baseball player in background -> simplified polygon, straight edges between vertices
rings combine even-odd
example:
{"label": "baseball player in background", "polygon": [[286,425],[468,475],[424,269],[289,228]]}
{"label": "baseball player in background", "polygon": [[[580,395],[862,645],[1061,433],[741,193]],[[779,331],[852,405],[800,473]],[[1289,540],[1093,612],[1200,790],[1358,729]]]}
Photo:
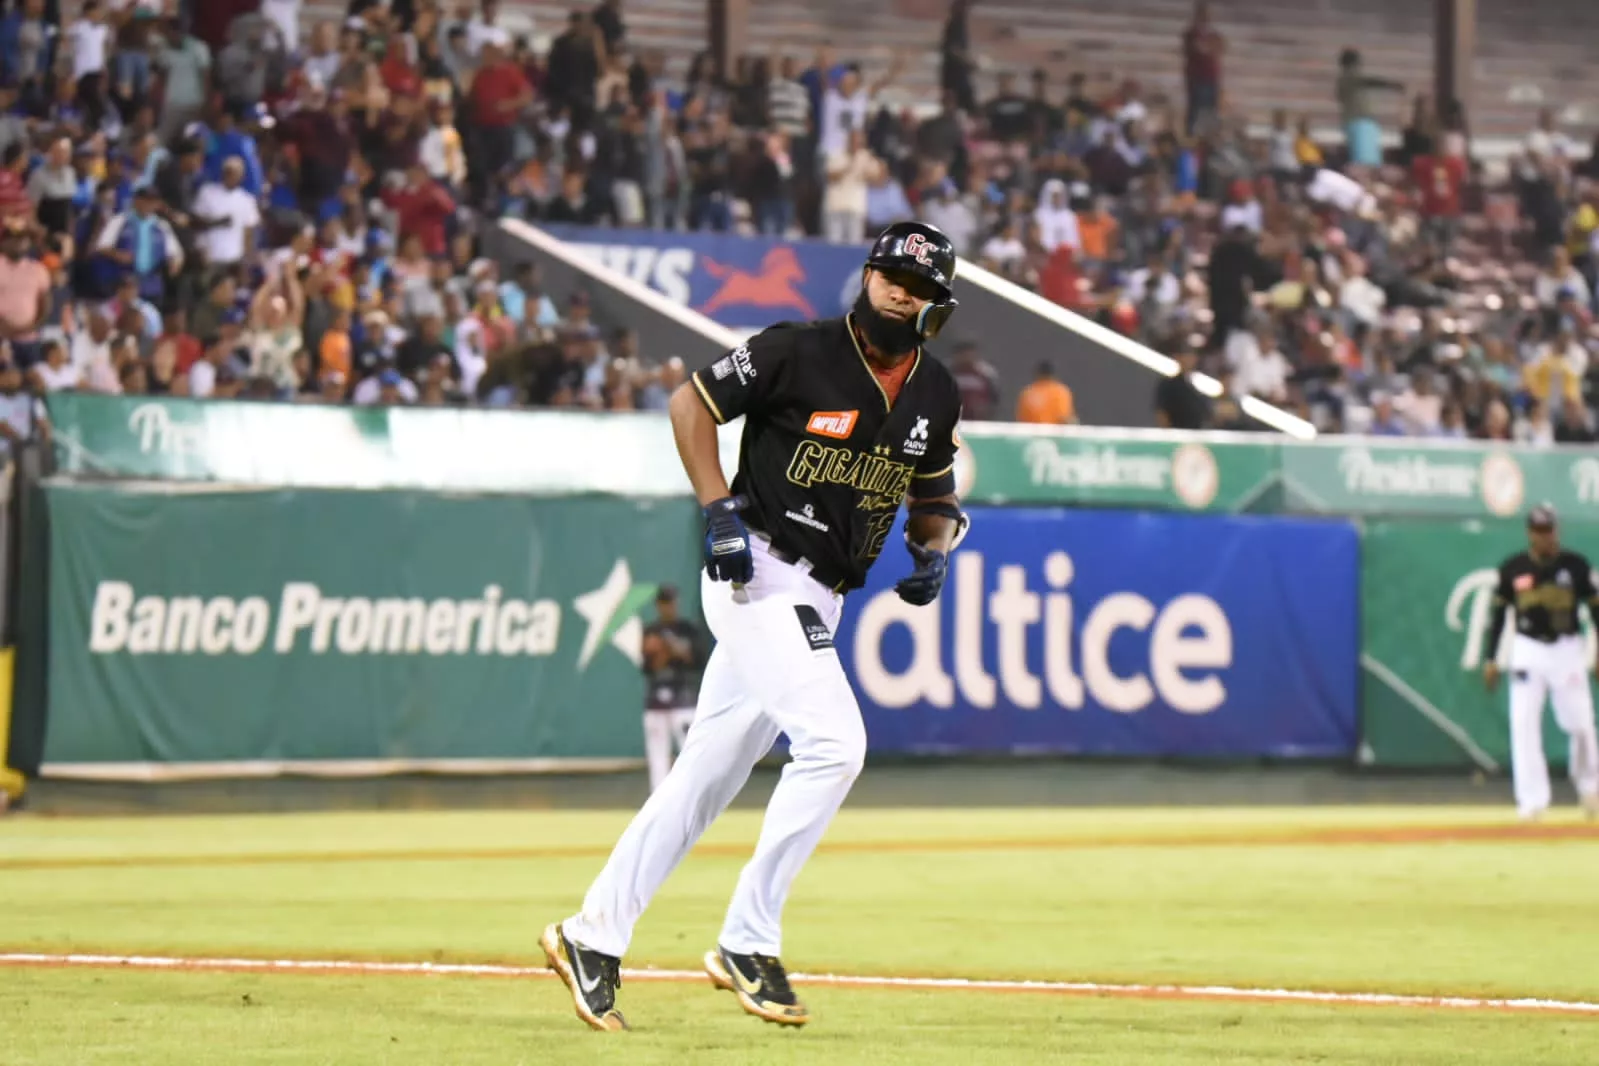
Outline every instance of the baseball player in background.
{"label": "baseball player in background", "polygon": [[[734,993],[744,1011],[767,1021],[798,1027],[810,1020],[781,963],[781,916],[791,887],[864,765],[866,738],[860,711],[833,644],[846,592],[862,586],[904,503],[909,507],[906,542],[914,567],[895,587],[901,599],[918,606],[934,603],[945,581],[948,554],[963,536],[967,521],[955,497],[954,465],[961,400],[951,373],[921,350],[954,312],[955,250],[943,232],[921,223],[898,223],[879,235],[864,267],[862,292],[846,318],[776,325],[694,374],[668,405],[678,449],[705,516],[702,611],[717,642],[705,669],[694,721],[675,766],[625,830],[576,915],[546,928],[540,940],[550,966],[565,980],[579,1018],[599,1031],[627,1028],[616,1002],[621,962],[639,918],[662,883],[735,796],[781,731],[789,737],[790,758],[770,799],[755,852],[738,879],[716,946],[704,958],[715,986]],[[718,456],[717,425],[744,416],[738,470],[730,488]]]}
{"label": "baseball player in background", "polygon": [[643,671],[645,676],[646,696],[643,723],[646,758],[651,792],[658,788],[670,769],[674,752],[681,750],[694,715],[700,673],[704,668],[706,643],[698,626],[679,615],[677,589],[664,584],[657,592],[655,600],[657,619],[644,628],[642,644]]}
{"label": "baseball player in background", "polygon": [[1578,605],[1587,605],[1591,619],[1599,623],[1599,596],[1590,562],[1582,555],[1561,547],[1554,507],[1543,503],[1529,513],[1527,523],[1528,549],[1507,558],[1500,567],[1488,632],[1483,681],[1491,693],[1501,677],[1497,654],[1507,607],[1515,607],[1516,623],[1510,654],[1511,679],[1509,705],[1513,784],[1518,813],[1523,820],[1539,819],[1551,804],[1551,788],[1543,741],[1543,716],[1546,694],[1553,705],[1556,722],[1569,737],[1569,772],[1588,818],[1599,817],[1599,743],[1596,739],[1595,716],[1588,676],[1590,668],[1577,618]]}

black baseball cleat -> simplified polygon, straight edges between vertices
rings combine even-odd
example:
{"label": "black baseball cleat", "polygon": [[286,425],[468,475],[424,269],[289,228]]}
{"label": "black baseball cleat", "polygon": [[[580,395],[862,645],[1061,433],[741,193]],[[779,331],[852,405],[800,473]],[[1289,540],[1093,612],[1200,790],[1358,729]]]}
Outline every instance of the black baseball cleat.
{"label": "black baseball cleat", "polygon": [[810,1019],[808,1010],[797,998],[791,987],[781,961],[775,957],[758,954],[738,954],[719,947],[706,953],[704,962],[707,972],[716,988],[734,992],[745,1012],[772,1023],[797,1027],[805,1025]]}
{"label": "black baseball cleat", "polygon": [[616,991],[620,984],[620,959],[581,946],[567,938],[561,925],[555,922],[546,928],[540,939],[549,967],[559,975],[570,991],[578,1017],[596,1031],[624,1031],[629,1028],[623,1016],[615,1005]]}

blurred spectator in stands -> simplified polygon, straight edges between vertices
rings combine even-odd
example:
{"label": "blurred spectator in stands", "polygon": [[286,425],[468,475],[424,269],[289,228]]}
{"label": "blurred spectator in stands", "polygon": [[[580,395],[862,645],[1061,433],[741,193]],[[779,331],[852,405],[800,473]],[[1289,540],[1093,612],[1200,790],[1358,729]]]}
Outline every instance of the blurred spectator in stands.
{"label": "blurred spectator in stands", "polygon": [[944,178],[923,195],[919,215],[920,219],[943,230],[961,256],[970,257],[975,250],[974,243],[979,233],[979,222],[977,214],[968,198],[957,194],[953,181]]}
{"label": "blurred spectator in stands", "polygon": [[1172,354],[1178,364],[1177,373],[1172,376],[1161,378],[1154,390],[1155,423],[1162,428],[1193,430],[1206,429],[1210,423],[1211,401],[1199,390],[1192,379],[1198,368],[1198,355],[1191,345],[1179,342]]}
{"label": "blurred spectator in stands", "polygon": [[903,186],[889,166],[879,166],[876,171],[867,189],[866,218],[866,228],[869,235],[875,234],[892,223],[913,217],[914,213]]}
{"label": "blurred spectator in stands", "polygon": [[48,339],[40,344],[41,359],[26,371],[26,378],[34,390],[41,393],[79,389],[83,383],[83,370],[70,361],[66,346],[58,339]]}
{"label": "blurred spectator in stands", "polygon": [[[94,250],[137,279],[139,295],[157,305],[166,306],[169,279],[177,275],[183,266],[183,251],[176,235],[166,221],[156,213],[158,198],[152,185],[141,185],[133,198],[129,210],[113,217],[101,231]],[[254,210],[254,199],[249,199],[250,210]]]}
{"label": "blurred spectator in stands", "polygon": [[1001,142],[1022,142],[1033,135],[1033,106],[1031,101],[1016,92],[1014,75],[1003,71],[998,78],[996,95],[984,106],[984,114],[989,136]]}
{"label": "blurred spectator in stands", "polygon": [[[474,155],[469,148],[469,167],[480,201],[504,176],[504,172],[516,159],[516,130],[522,111],[533,102],[533,91],[522,68],[508,55],[509,35],[498,29],[483,38],[479,66],[473,77],[469,92],[472,138],[477,147]],[[549,90],[571,109],[575,123],[580,116],[585,124],[593,112],[593,66],[585,67],[587,89],[570,81],[557,88],[553,48]],[[586,45],[591,61],[594,44],[592,27],[582,29],[583,45],[572,45],[576,55]],[[586,15],[574,12],[573,19],[586,27]]]}
{"label": "blurred spectator in stands", "polygon": [[1190,135],[1207,126],[1222,105],[1222,73],[1221,64],[1226,42],[1210,21],[1210,4],[1204,0],[1195,3],[1192,19],[1184,34],[1182,44],[1186,98],[1185,132]]}
{"label": "blurred spectator in stands", "polygon": [[1226,342],[1225,355],[1227,364],[1234,371],[1233,386],[1240,395],[1254,396],[1274,404],[1286,404],[1288,397],[1287,384],[1293,373],[1293,367],[1281,350],[1276,331],[1269,318],[1261,318],[1252,329],[1237,329]]}
{"label": "blurred spectator in stands", "polygon": [[49,314],[52,283],[48,269],[36,259],[30,257],[33,243],[22,219],[10,219],[0,233],[0,339],[4,340],[10,359],[24,372],[41,360],[39,330]]}
{"label": "blurred spectator in stands", "polygon": [[818,124],[819,152],[823,159],[831,159],[843,154],[850,146],[850,131],[866,131],[872,102],[899,76],[905,65],[905,55],[896,53],[886,73],[872,84],[865,83],[858,65],[850,64],[845,67],[840,77],[822,92]]}
{"label": "blurred spectator in stands", "polygon": [[953,0],[944,26],[940,49],[940,85],[943,92],[953,95],[956,106],[969,114],[977,111],[972,76],[977,67],[976,58],[971,42],[969,20],[970,0]]}
{"label": "blurred spectator in stands", "polygon": [[1549,404],[1543,401],[1536,400],[1529,402],[1525,417],[1515,425],[1514,439],[1522,443],[1537,447],[1546,447],[1555,444],[1555,427],[1549,412]]}
{"label": "blurred spectator in stands", "polygon": [[1370,422],[1365,431],[1366,435],[1395,437],[1407,435],[1407,427],[1397,414],[1391,394],[1383,391],[1376,391],[1371,394],[1372,411]]}
{"label": "blurred spectator in stands", "polygon": [[1062,245],[1069,247],[1076,254],[1083,254],[1084,248],[1077,215],[1069,206],[1066,182],[1059,179],[1050,179],[1044,183],[1038,197],[1039,203],[1034,212],[1034,220],[1040,245],[1046,253],[1052,253]]}
{"label": "blurred spectator in stands", "polygon": [[1568,136],[1557,128],[1555,114],[1551,108],[1542,108],[1539,113],[1536,127],[1526,138],[1526,147],[1529,155],[1540,162],[1552,162],[1558,165],[1566,165],[1577,155],[1576,146]]}
{"label": "blurred spectator in stands", "polygon": [[885,168],[867,147],[864,129],[850,129],[845,149],[826,158],[827,183],[823,201],[824,237],[836,243],[857,243],[864,237],[869,185]]}
{"label": "blurred spectator in stands", "polygon": [[78,176],[73,166],[73,146],[71,140],[63,137],[52,141],[42,164],[35,169],[27,181],[26,190],[33,203],[38,222],[49,233],[70,233],[74,231],[75,207],[80,189]]}
{"label": "blurred spectator in stands", "polygon": [[252,299],[248,320],[249,332],[247,342],[250,354],[250,373],[254,378],[269,380],[281,399],[299,390],[301,382],[295,366],[295,358],[303,349],[303,335],[300,328],[304,315],[304,296],[297,270],[286,262],[275,276],[267,278]]}
{"label": "blurred spectator in stands", "polygon": [[754,160],[749,177],[749,193],[757,230],[766,236],[785,237],[794,223],[794,201],[795,167],[791,153],[789,136],[783,129],[775,129],[763,135],[757,134],[752,137],[752,153]]}
{"label": "blurred spectator in stands", "polygon": [[591,20],[599,32],[607,54],[615,54],[627,36],[627,29],[622,14],[622,0],[600,0],[591,13]]}
{"label": "blurred spectator in stands", "polygon": [[[1416,167],[1417,160],[1441,154],[1443,149],[1440,123],[1430,95],[1421,92],[1414,97],[1410,122],[1402,131],[1397,160],[1400,165],[1411,169],[1413,173],[1420,174]],[[1418,176],[1417,185],[1423,184]]]}
{"label": "blurred spectator in stands", "polygon": [[222,164],[219,182],[209,182],[201,187],[194,201],[193,214],[202,230],[197,242],[207,267],[214,271],[238,266],[255,248],[256,230],[263,222],[257,197],[244,186],[245,164],[239,157],[231,157]]}
{"label": "blurred spectator in stands", "polygon": [[1419,192],[1423,234],[1438,255],[1445,256],[1451,254],[1463,210],[1463,195],[1467,174],[1465,160],[1459,156],[1445,153],[1441,149],[1435,152],[1417,155],[1412,162],[1412,176]]}
{"label": "blurred spectator in stands", "polygon": [[689,129],[683,138],[684,157],[688,162],[689,184],[689,229],[725,233],[732,229],[732,145],[728,143],[732,128],[727,112],[718,109],[704,128]]}
{"label": "blurred spectator in stands", "polygon": [[1348,48],[1340,54],[1336,96],[1346,140],[1346,146],[1350,162],[1356,166],[1375,167],[1382,163],[1382,129],[1375,112],[1373,94],[1378,91],[1404,92],[1403,83],[1368,75],[1365,71],[1361,54],[1357,49]]}
{"label": "blurred spectator in stands", "polygon": [[1559,304],[1563,293],[1568,292],[1580,304],[1592,306],[1592,296],[1587,281],[1572,264],[1570,254],[1565,245],[1556,245],[1549,249],[1544,266],[1534,280],[1533,293],[1540,307],[1553,309]]}
{"label": "blurred spectator in stands", "polygon": [[414,235],[420,239],[423,252],[431,258],[445,254],[447,247],[447,228],[455,213],[456,203],[449,193],[428,171],[422,163],[415,162],[405,169],[404,183],[385,190],[382,197],[384,204],[395,212],[398,232],[409,236]]}
{"label": "blurred spectator in stands", "polygon": [[950,368],[960,392],[963,418],[970,421],[986,421],[995,419],[999,400],[999,380],[997,371],[981,357],[979,346],[974,340],[968,338],[956,341],[951,354]]}
{"label": "blurred spectator in stands", "polygon": [[1556,443],[1569,444],[1593,444],[1598,440],[1592,418],[1586,406],[1581,399],[1572,400],[1569,396],[1564,398],[1560,408],[1562,416],[1554,428],[1553,438]]}
{"label": "blurred spectator in stands", "polygon": [[768,83],[766,89],[766,116],[770,125],[787,136],[791,143],[797,143],[809,135],[812,120],[810,98],[804,86],[797,79],[798,71],[795,57],[785,54],[778,65],[776,74]]}
{"label": "blurred spectator in stands", "polygon": [[1140,338],[1147,343],[1167,336],[1172,328],[1182,297],[1181,285],[1178,279],[1169,269],[1166,255],[1158,250],[1147,255],[1145,265],[1127,274],[1122,296],[1138,313]]}
{"label": "blurred spectator in stands", "polygon": [[1052,363],[1045,361],[1038,364],[1033,380],[1019,392],[1014,420],[1023,423],[1047,425],[1066,425],[1078,422],[1074,397],[1069,387],[1057,378]]}
{"label": "blurred spectator in stands", "polygon": [[1027,260],[1027,249],[1021,237],[1020,227],[1013,218],[1004,222],[999,231],[986,241],[979,252],[978,258],[981,265],[1014,281],[1022,279]]}
{"label": "blurred spectator in stands", "polygon": [[1441,430],[1444,399],[1437,391],[1433,369],[1426,367],[1417,367],[1410,376],[1407,388],[1393,400],[1393,409],[1404,425],[1409,435],[1422,436],[1436,435]]}
{"label": "blurred spectator in stands", "polygon": [[1297,180],[1301,176],[1302,166],[1295,149],[1295,134],[1289,127],[1289,118],[1286,109],[1278,108],[1273,110],[1271,127],[1268,137],[1267,155],[1271,173],[1282,187]]}

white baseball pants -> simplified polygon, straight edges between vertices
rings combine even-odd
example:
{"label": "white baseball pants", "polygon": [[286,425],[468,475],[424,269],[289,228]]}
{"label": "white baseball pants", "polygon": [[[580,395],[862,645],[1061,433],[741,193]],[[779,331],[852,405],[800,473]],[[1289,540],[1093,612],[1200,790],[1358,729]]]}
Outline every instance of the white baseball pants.
{"label": "white baseball pants", "polygon": [[1546,695],[1553,706],[1556,722],[1569,738],[1569,773],[1580,797],[1599,796],[1599,743],[1596,739],[1595,712],[1588,677],[1588,664],[1582,636],[1570,636],[1548,644],[1517,634],[1511,648],[1510,731],[1514,793],[1519,813],[1525,817],[1543,812],[1551,804],[1551,788],[1543,741],[1543,714]]}
{"label": "white baseball pants", "polygon": [[663,882],[744,785],[752,769],[782,731],[789,737],[791,758],[771,798],[754,855],[741,873],[718,942],[731,952],[781,955],[781,916],[791,885],[848,793],[863,764],[867,740],[859,708],[831,642],[841,614],[843,599],[807,576],[804,568],[773,560],[761,539],[752,538],[755,565],[753,582],[741,589],[702,576],[702,603],[706,620],[717,641],[703,676],[696,715],[679,758],[622,835],[576,915],[565,922],[567,935],[587,948],[615,956],[625,955],[636,923]]}
{"label": "white baseball pants", "polygon": [[643,715],[643,729],[650,790],[655,791],[664,780],[672,764],[673,752],[682,750],[695,713],[694,707],[646,710]]}

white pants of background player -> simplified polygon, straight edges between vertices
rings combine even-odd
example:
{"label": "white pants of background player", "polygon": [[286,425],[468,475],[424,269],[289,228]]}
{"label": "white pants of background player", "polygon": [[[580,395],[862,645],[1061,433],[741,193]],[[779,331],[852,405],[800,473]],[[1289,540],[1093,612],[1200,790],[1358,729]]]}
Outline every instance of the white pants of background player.
{"label": "white pants of background player", "polygon": [[643,728],[650,789],[652,793],[664,781],[671,766],[673,753],[682,750],[695,713],[694,707],[646,710],[643,715]]}
{"label": "white pants of background player", "polygon": [[1514,791],[1518,810],[1523,816],[1541,813],[1551,804],[1551,789],[1543,742],[1543,714],[1546,695],[1553,706],[1556,722],[1569,736],[1569,774],[1581,798],[1599,795],[1599,743],[1596,739],[1594,707],[1588,677],[1588,662],[1582,637],[1573,635],[1548,644],[1517,634],[1512,644],[1510,667],[1510,732]]}
{"label": "white pants of background player", "polygon": [[586,896],[579,914],[565,922],[566,935],[587,948],[616,956],[625,955],[637,921],[662,883],[745,784],[751,770],[782,732],[789,736],[791,757],[770,800],[754,855],[739,876],[718,942],[732,952],[781,955],[781,916],[792,882],[822,837],[861,769],[867,743],[859,708],[834,648],[813,649],[796,609],[809,606],[831,633],[837,629],[843,600],[806,575],[803,568],[772,559],[761,540],[753,539],[754,579],[743,590],[702,576],[702,611],[717,642],[704,672],[694,723],[677,762],[622,835]]}

